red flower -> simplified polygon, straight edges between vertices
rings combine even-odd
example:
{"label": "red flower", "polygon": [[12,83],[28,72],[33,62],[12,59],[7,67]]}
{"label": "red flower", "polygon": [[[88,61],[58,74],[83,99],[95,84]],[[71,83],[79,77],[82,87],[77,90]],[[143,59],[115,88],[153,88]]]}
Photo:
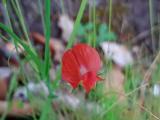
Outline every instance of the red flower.
{"label": "red flower", "polygon": [[62,76],[63,80],[64,80],[70,83],[73,88],[75,88],[80,84],[78,83],[82,82],[82,84],[87,93],[95,86],[97,81],[100,80],[100,77],[97,76],[97,73],[100,69],[100,65],[101,63],[99,55],[97,51],[93,48],[85,44],[77,44],[77,45],[65,52],[62,59]]}

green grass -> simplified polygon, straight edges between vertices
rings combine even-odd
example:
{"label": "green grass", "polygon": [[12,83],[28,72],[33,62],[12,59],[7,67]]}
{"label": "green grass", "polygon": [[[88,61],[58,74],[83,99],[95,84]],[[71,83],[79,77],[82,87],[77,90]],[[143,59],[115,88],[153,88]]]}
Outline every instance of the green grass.
{"label": "green grass", "polygon": [[[16,20],[11,17],[8,2],[3,0],[3,5],[5,9],[7,18],[7,24],[0,23],[0,29],[4,30],[10,37],[0,36],[3,40],[4,38],[8,41],[12,40],[17,49],[19,43],[24,48],[25,52],[25,60],[18,59],[20,60],[20,67],[18,71],[14,73],[7,97],[7,100],[9,104],[8,111],[12,105],[12,101],[10,98],[12,92],[16,89],[17,85],[16,79],[18,79],[18,74],[22,74],[25,79],[25,85],[30,80],[29,76],[25,72],[23,67],[25,62],[29,62],[37,77],[37,81],[44,80],[49,89],[50,96],[44,100],[39,100],[33,96],[29,96],[30,103],[34,109],[35,106],[39,111],[39,117],[38,119],[34,113],[32,118],[35,120],[58,120],[59,116],[65,116],[65,120],[128,120],[129,117],[132,120],[151,120],[160,119],[160,109],[159,102],[160,98],[153,96],[151,90],[147,91],[148,92],[146,100],[143,107],[143,110],[141,111],[142,107],[139,103],[139,91],[141,87],[140,85],[142,81],[143,77],[140,71],[138,66],[129,67],[124,70],[125,78],[125,82],[124,87],[126,94],[126,101],[122,102],[118,101],[115,93],[108,95],[104,94],[104,86],[103,82],[98,83],[96,87],[88,96],[88,100],[87,102],[85,101],[80,105],[78,109],[70,110],[65,104],[61,104],[60,107],[62,109],[54,110],[52,107],[52,99],[56,101],[56,97],[53,97],[54,91],[60,88],[59,83],[61,79],[61,64],[56,72],[56,79],[52,83],[49,76],[49,72],[52,65],[51,61],[50,50],[49,44],[51,35],[51,0],[45,0],[44,5],[44,12],[43,9],[43,5],[42,0],[38,0],[38,4],[41,15],[43,27],[45,38],[45,52],[44,58],[41,58],[32,44],[29,35],[29,31],[26,24],[23,13],[23,8],[21,8],[20,0],[11,1],[11,3],[15,12],[22,30],[23,31],[19,31],[22,36],[15,34],[13,30],[11,21]],[[88,2],[88,0],[82,0],[74,25],[73,31],[69,39],[66,49],[68,49],[72,47],[76,41],[76,36],[85,10]],[[90,44],[94,47],[96,46],[97,35],[96,34],[96,13],[97,13],[95,4],[95,0],[93,0],[94,4],[93,8],[89,8],[90,12],[89,11],[90,21],[94,24],[93,28],[93,33],[89,37],[93,37],[93,41],[86,42]],[[98,104],[102,110],[100,113],[96,111],[95,105],[90,113],[87,109],[86,106],[88,101]],[[159,83],[160,64],[156,66],[158,66],[152,77],[152,84]],[[112,9],[113,1],[109,0],[109,32],[113,30],[111,28],[112,24]],[[112,63],[107,61],[104,65],[103,68],[105,72],[103,75],[113,69]],[[153,27],[154,18],[153,13],[152,0],[149,1],[151,27]],[[61,0],[61,4],[63,13],[65,13],[64,2],[65,1]],[[2,115],[1,120],[5,120],[8,110]],[[152,41],[154,36],[152,31]]]}
{"label": "green grass", "polygon": [[154,9],[153,4],[153,0],[148,0],[149,2],[149,8],[150,22],[151,33],[152,43],[152,48],[154,52],[156,51],[155,48],[156,50],[155,45],[155,39],[154,30],[152,30],[153,27],[155,22],[154,15],[154,11],[153,13]]}
{"label": "green grass", "polygon": [[50,41],[51,29],[51,25],[50,16],[51,18],[50,14],[51,10],[50,12],[51,8],[50,9],[51,5],[51,1],[50,0],[46,0],[45,3],[45,7],[44,22],[45,20],[44,29],[46,41],[45,39],[46,43],[45,44],[45,60],[44,58],[45,64],[44,68],[45,72],[44,70],[45,75],[45,79],[49,79],[49,75],[50,63],[49,64],[50,60],[50,49],[49,45]]}
{"label": "green grass", "polygon": [[112,19],[112,0],[109,0],[109,32],[111,32]]}
{"label": "green grass", "polygon": [[76,22],[75,20],[73,31],[69,39],[69,40],[68,44],[66,48],[69,49],[67,48],[71,48],[74,43],[76,39],[77,38],[75,38],[80,24],[84,11],[87,4],[87,0],[82,0],[82,2],[80,6],[79,11],[77,15]]}
{"label": "green grass", "polygon": [[[87,0],[83,0],[80,6],[79,11],[77,15],[77,17],[75,21],[74,26],[72,33],[70,37],[67,45],[66,48],[67,49],[71,48],[74,43],[76,39],[77,32],[80,25],[81,20],[87,3]],[[61,80],[61,66],[60,66],[56,73],[57,76],[56,77],[55,81],[53,83],[54,88],[57,88],[59,85],[59,80]]]}

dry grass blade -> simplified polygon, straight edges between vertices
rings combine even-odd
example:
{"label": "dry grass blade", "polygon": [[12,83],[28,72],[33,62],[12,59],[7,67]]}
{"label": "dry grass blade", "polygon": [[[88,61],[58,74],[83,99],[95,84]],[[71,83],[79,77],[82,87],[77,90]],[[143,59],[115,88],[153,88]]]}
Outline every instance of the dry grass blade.
{"label": "dry grass blade", "polygon": [[[152,72],[154,71],[156,63],[157,63],[160,58],[160,51],[159,51],[156,57],[148,70],[145,74],[144,76],[144,80],[143,84],[132,91],[126,94],[125,97],[127,97],[139,90],[141,90],[141,94],[145,92],[144,91],[146,87],[149,83],[148,82]],[[103,112],[100,116],[103,117],[104,114],[105,116],[105,113],[109,112],[111,110],[122,101],[117,100],[115,103],[110,106],[111,107],[107,109],[109,110]],[[144,96],[142,97],[141,95],[140,99],[141,103],[139,104],[142,106],[141,102],[142,103],[143,103],[142,100],[144,101]]]}
{"label": "dry grass blade", "polygon": [[153,72],[156,68],[156,63],[157,65],[158,60],[160,60],[160,51],[159,51],[155,59],[154,60],[145,74],[140,88],[140,94],[141,92],[140,101],[141,105],[145,104],[144,103],[144,99],[145,95],[146,86],[150,84],[149,83],[151,79],[150,79]]}
{"label": "dry grass blade", "polygon": [[153,114],[153,113],[143,106],[139,104],[137,105],[144,110],[152,116],[157,120],[160,120],[160,118]]}

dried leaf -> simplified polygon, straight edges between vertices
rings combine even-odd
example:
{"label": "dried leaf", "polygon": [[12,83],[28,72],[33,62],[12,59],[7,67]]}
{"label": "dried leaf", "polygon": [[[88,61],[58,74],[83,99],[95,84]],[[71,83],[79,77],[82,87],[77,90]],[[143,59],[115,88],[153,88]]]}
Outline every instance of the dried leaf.
{"label": "dried leaf", "polygon": [[9,68],[1,67],[0,70],[0,100],[4,100],[7,94],[9,79],[9,78],[11,74],[11,70]]}
{"label": "dried leaf", "polygon": [[124,99],[125,101],[125,93],[123,85],[124,85],[124,75],[119,67],[115,66],[114,66],[112,70],[107,74],[105,81],[105,93],[109,94],[110,93],[115,93],[118,97],[118,99],[123,101]]}
{"label": "dried leaf", "polygon": [[[13,101],[13,105],[12,109],[8,112],[7,111],[8,114],[6,115],[13,116],[18,116],[31,115],[33,111],[33,110],[29,104],[28,103],[24,103],[23,107],[21,108],[18,107],[18,101]],[[0,101],[0,114],[2,114],[6,112],[8,108],[8,102],[6,101]]]}
{"label": "dried leaf", "polygon": [[[62,56],[65,49],[65,48],[61,40],[55,38],[51,38],[50,41],[50,46],[51,54],[55,56],[54,57],[55,61],[59,61],[60,62]],[[44,46],[45,42],[45,37],[42,35],[38,33],[34,32],[33,31],[32,36],[36,43],[40,44]]]}

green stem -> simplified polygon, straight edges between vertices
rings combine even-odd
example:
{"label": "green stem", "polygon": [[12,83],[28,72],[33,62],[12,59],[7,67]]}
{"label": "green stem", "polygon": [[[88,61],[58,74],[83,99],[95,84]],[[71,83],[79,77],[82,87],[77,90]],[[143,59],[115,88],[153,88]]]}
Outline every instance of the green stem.
{"label": "green stem", "polygon": [[67,44],[67,49],[72,47],[72,46],[76,39],[75,38],[75,37],[77,33],[78,28],[80,24],[81,19],[83,15],[86,5],[88,1],[89,0],[82,0],[82,1],[79,12],[78,13],[74,26],[73,31],[69,39],[68,46]]}
{"label": "green stem", "polygon": [[150,22],[151,32],[152,44],[152,48],[154,53],[155,51],[155,42],[154,39],[155,41],[154,34],[154,30],[152,29],[154,25],[154,21],[153,10],[153,1],[151,0],[149,0],[149,8]]}
{"label": "green stem", "polygon": [[[9,13],[7,7],[7,2],[4,0],[3,3],[4,8],[6,12],[6,18],[7,24],[12,32],[13,32],[12,24],[11,23]],[[11,38],[12,41],[15,45],[16,51],[18,54],[18,46],[17,42],[13,39],[12,40],[12,36]]]}
{"label": "green stem", "polygon": [[60,2],[62,10],[62,14],[66,14],[65,13],[64,1],[62,0],[60,0]]}
{"label": "green stem", "polygon": [[[80,24],[81,19],[83,15],[86,5],[88,1],[89,0],[83,0],[80,7],[77,17],[75,22],[73,31],[70,37],[67,47],[67,49],[71,48],[74,42],[75,42],[75,38],[78,28]],[[53,83],[53,88],[56,89],[59,85],[59,80],[61,80],[61,66],[60,66],[57,71],[56,74],[56,78]]]}
{"label": "green stem", "polygon": [[45,80],[49,80],[49,76],[50,62],[50,45],[49,47],[51,33],[50,26],[51,26],[50,15],[51,5],[51,1],[49,0],[45,0],[45,16],[44,17],[45,27],[44,31],[45,29],[44,33],[45,31],[45,40],[46,38],[45,45],[45,56],[44,61],[45,59],[45,65],[44,69],[45,71],[44,72],[45,76]]}
{"label": "green stem", "polygon": [[112,0],[109,0],[109,32],[111,32],[111,28],[112,20]]}
{"label": "green stem", "polygon": [[94,2],[93,11],[93,18],[94,28],[94,32],[93,30],[94,34],[93,43],[93,47],[96,47],[96,5],[95,0],[92,2]]}
{"label": "green stem", "polygon": [[22,11],[20,7],[19,1],[17,0],[15,0],[15,4],[12,0],[14,6],[16,6],[14,8],[20,21],[22,27],[23,33],[24,31],[25,38],[28,42],[30,46],[31,47],[32,47],[28,33],[28,31],[26,27],[24,17],[22,13]]}

